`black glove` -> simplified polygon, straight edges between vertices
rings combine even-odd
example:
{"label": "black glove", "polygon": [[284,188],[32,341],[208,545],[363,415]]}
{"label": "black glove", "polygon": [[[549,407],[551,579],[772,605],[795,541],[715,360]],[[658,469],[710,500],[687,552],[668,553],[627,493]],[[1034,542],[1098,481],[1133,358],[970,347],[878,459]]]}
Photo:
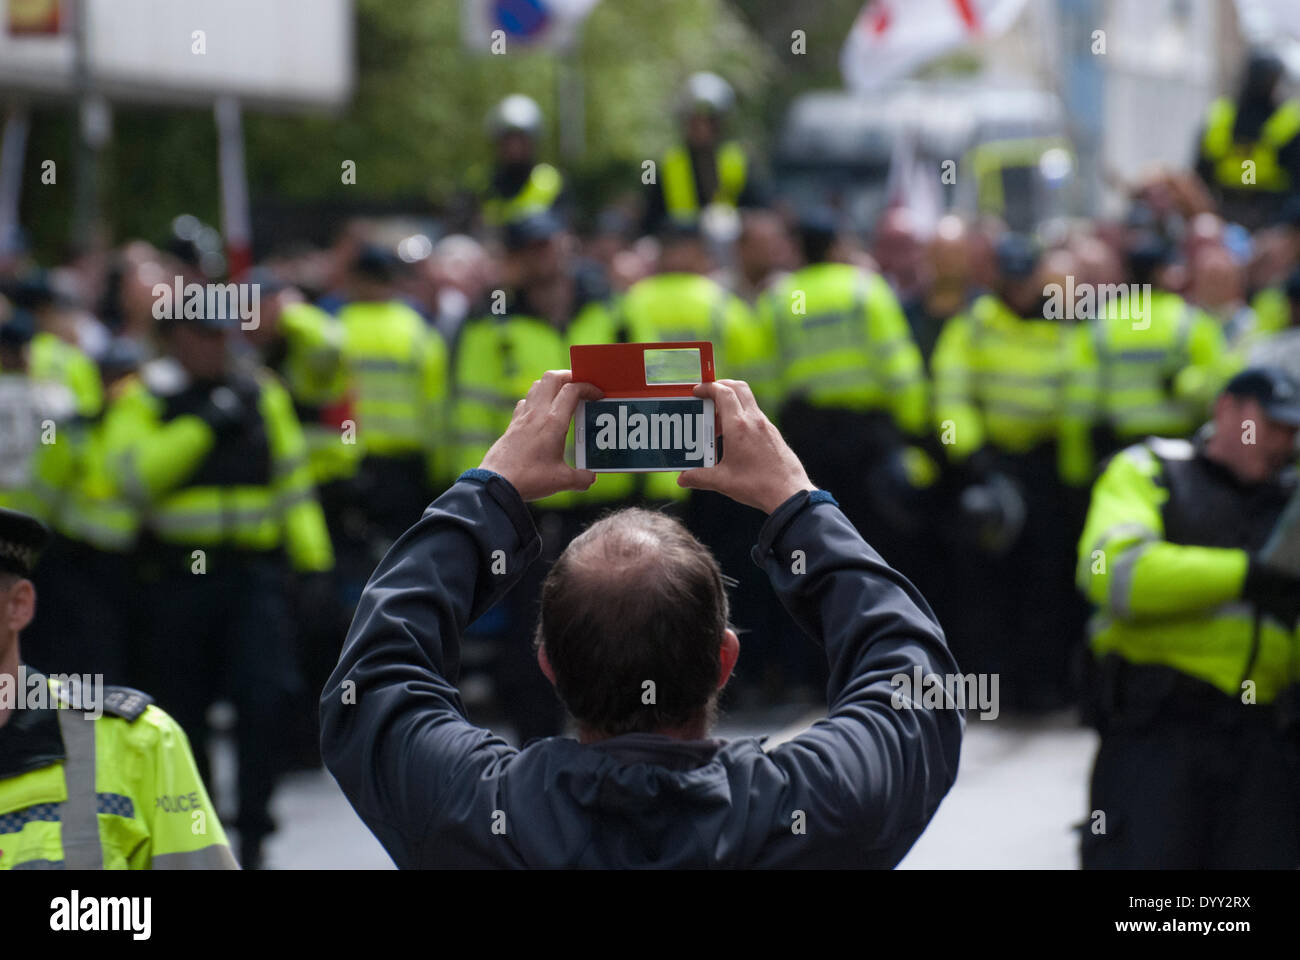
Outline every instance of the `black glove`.
{"label": "black glove", "polygon": [[317,644],[326,638],[337,647],[341,643],[348,624],[332,572],[312,572],[299,574],[294,585],[294,605],[298,630],[311,644]]}
{"label": "black glove", "polygon": [[1265,565],[1257,557],[1251,556],[1241,598],[1256,605],[1260,610],[1273,616],[1293,630],[1300,617],[1300,577]]}
{"label": "black glove", "polygon": [[201,405],[195,413],[208,424],[218,436],[226,435],[237,429],[242,423],[246,414],[245,403],[235,391],[224,385],[213,388],[206,400]]}
{"label": "black glove", "polygon": [[995,472],[987,475],[979,482],[968,485],[961,492],[959,499],[959,515],[968,535],[980,549],[995,556],[1004,555],[1016,544],[1024,527],[1026,511],[1024,496],[1018,485],[1005,474]]}

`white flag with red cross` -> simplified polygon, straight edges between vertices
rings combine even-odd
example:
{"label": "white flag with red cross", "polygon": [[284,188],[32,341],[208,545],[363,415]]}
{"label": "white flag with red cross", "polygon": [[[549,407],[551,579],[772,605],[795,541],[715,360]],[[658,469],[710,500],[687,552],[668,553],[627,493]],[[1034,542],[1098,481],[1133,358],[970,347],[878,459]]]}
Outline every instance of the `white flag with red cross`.
{"label": "white flag with red cross", "polygon": [[1009,29],[1026,5],[1027,0],[870,0],[856,20],[841,51],[841,70],[847,88],[860,92],[873,91],[960,47],[1002,34]]}

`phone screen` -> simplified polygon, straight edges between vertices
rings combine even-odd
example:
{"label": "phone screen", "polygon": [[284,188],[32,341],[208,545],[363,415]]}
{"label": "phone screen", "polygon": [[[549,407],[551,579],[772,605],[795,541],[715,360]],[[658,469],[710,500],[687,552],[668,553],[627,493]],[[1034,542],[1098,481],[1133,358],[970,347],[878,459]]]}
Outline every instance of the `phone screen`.
{"label": "phone screen", "polygon": [[702,397],[641,399],[606,399],[581,403],[575,426],[575,458],[577,468],[599,472],[635,472],[678,471],[715,465],[713,401]]}

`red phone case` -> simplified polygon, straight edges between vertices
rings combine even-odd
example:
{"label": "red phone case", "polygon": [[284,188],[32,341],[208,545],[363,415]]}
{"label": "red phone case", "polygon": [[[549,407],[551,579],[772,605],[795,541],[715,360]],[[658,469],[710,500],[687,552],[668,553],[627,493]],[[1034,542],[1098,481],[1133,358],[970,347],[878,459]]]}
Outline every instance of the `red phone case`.
{"label": "red phone case", "polygon": [[588,345],[575,345],[570,347],[570,358],[573,381],[593,383],[609,398],[639,398],[693,396],[694,383],[650,385],[646,383],[644,352],[653,349],[698,349],[700,353],[701,382],[711,382],[715,380],[713,349],[711,342],[705,341],[665,342]]}

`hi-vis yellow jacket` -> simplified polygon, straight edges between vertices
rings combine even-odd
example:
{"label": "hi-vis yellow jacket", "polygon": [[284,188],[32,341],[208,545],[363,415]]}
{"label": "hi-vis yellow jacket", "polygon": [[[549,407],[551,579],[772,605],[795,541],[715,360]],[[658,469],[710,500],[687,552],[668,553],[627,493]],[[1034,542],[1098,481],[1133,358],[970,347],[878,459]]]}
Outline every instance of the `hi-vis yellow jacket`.
{"label": "hi-vis yellow jacket", "polygon": [[415,310],[398,300],[379,302],[353,302],[340,309],[339,318],[343,331],[342,357],[353,394],[359,438],[365,457],[423,457],[431,484],[447,473],[446,428],[448,389],[448,352],[441,334],[429,327]]}
{"label": "hi-vis yellow jacket", "polygon": [[[1279,105],[1260,130],[1258,141],[1253,143],[1235,143],[1232,135],[1236,119],[1236,104],[1229,98],[1218,98],[1210,105],[1201,147],[1202,156],[1213,164],[1215,181],[1225,188],[1278,192],[1292,189],[1291,177],[1279,161],[1279,152],[1300,133],[1300,101],[1287,101]],[[1243,177],[1246,160],[1254,164],[1254,180]]]}
{"label": "hi-vis yellow jacket", "polygon": [[223,482],[210,475],[244,467],[227,463],[215,472],[208,458],[219,447],[215,432],[202,418],[189,412],[168,417],[167,399],[138,379],[129,383],[108,410],[104,426],[107,455],[121,490],[143,513],[145,526],[162,542],[192,548],[226,548],[263,553],[283,548],[296,571],[325,571],[333,566],[332,546],[312,481],[305,442],[288,393],[270,371],[260,370],[256,377],[256,410],[249,413],[261,418],[269,460],[264,477],[255,469],[248,469],[239,482]]}
{"label": "hi-vis yellow jacket", "polygon": [[[518,314],[481,316],[467,321],[459,334],[452,365],[455,386],[451,420],[454,442],[452,457],[453,470],[458,472],[477,467],[491,446],[507,429],[517,402],[525,397],[533,382],[550,369],[568,369],[569,361],[563,333],[541,318]],[[572,506],[573,493],[564,491],[538,501],[539,507],[556,509]]]}
{"label": "hi-vis yellow jacket", "polygon": [[[691,220],[698,216],[701,202],[691,163],[690,153],[684,145],[675,145],[664,154],[661,167],[662,187],[665,207],[670,218],[677,220]],[[748,162],[744,149],[736,142],[729,141],[721,144],[716,151],[716,192],[703,200],[704,204],[714,203],[735,207],[745,187],[748,177]]]}
{"label": "hi-vis yellow jacket", "polygon": [[[198,773],[185,734],[173,719],[142,693],[123,687],[103,687],[102,716],[88,716],[85,702],[70,702],[59,681],[23,670],[28,681],[18,686],[16,677],[1,678],[25,705],[11,710],[0,732],[0,869],[238,869],[220,822]],[[31,709],[30,693],[35,685],[46,685],[50,695]]]}
{"label": "hi-vis yellow jacket", "polygon": [[[923,362],[896,296],[882,277],[844,263],[815,263],[793,273],[761,299],[759,309],[760,326],[775,346],[763,352],[780,358],[775,388],[782,401],[800,396],[815,406],[888,413],[903,432],[914,437],[925,434],[928,426],[929,397]],[[762,397],[768,391],[760,378],[754,390]]]}
{"label": "hi-vis yellow jacket", "polygon": [[1093,412],[1091,396],[1074,397],[1069,390],[1080,379],[1072,375],[1082,364],[1087,328],[1056,320],[1019,317],[995,295],[984,295],[966,311],[945,323],[931,359],[934,388],[934,419],[950,459],[959,463],[986,444],[1010,453],[1024,453],[1044,443],[1057,443],[1058,468],[1064,481],[1077,485],[1089,481],[1092,467],[1088,429]]}
{"label": "hi-vis yellow jacket", "polygon": [[[1151,437],[1115,455],[1096,483],[1078,550],[1077,586],[1098,609],[1091,623],[1091,647],[1097,657],[1114,652],[1131,663],[1165,665],[1210,684],[1229,696],[1240,697],[1245,681],[1252,681],[1258,703],[1269,703],[1296,678],[1300,638],[1296,630],[1242,600],[1253,530],[1257,541],[1275,516],[1259,510],[1260,494],[1239,495],[1235,484],[1215,480],[1216,471],[1199,460],[1192,442]],[[1285,493],[1277,496],[1276,514],[1285,502]]]}

